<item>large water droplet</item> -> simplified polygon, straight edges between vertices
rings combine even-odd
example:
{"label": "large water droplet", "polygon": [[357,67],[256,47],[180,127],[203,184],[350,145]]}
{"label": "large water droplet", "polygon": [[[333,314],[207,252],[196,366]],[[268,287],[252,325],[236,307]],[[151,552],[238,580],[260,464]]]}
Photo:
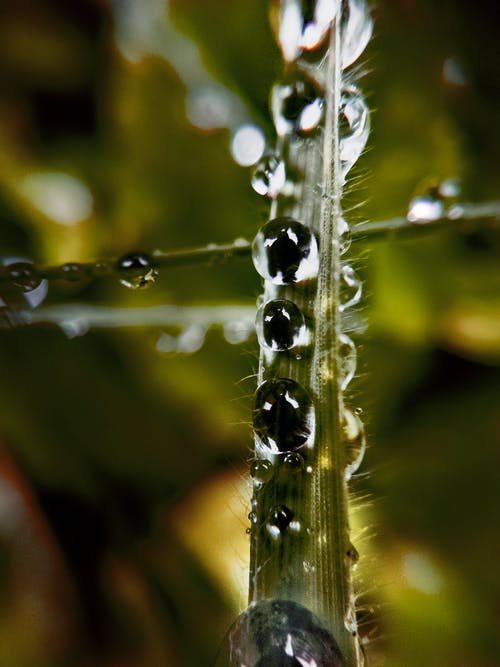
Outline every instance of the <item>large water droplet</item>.
{"label": "large water droplet", "polygon": [[348,409],[344,409],[343,416],[343,424],[342,424],[344,440],[344,444],[346,448],[346,467],[344,476],[348,481],[359,468],[365,455],[366,447],[366,436],[364,426],[359,414]]}
{"label": "large water droplet", "polygon": [[147,288],[154,284],[157,275],[157,271],[153,266],[153,260],[151,256],[146,253],[138,252],[136,253],[130,253],[121,257],[117,263],[117,267],[121,275],[120,282],[123,286],[134,290]]}
{"label": "large water droplet", "polygon": [[253,244],[253,260],[256,269],[261,276],[275,284],[279,285],[295,283],[315,277],[318,270],[318,248],[316,240],[311,231],[301,223],[289,217],[284,217],[272,220],[265,224],[258,233]]}
{"label": "large water droplet", "polygon": [[292,133],[307,134],[316,128],[319,124],[323,115],[324,101],[317,88],[309,79],[303,78],[287,83],[275,85],[272,90],[271,99],[271,108],[276,131],[279,136],[284,136]]}
{"label": "large water droplet", "polygon": [[365,148],[369,133],[370,127],[369,110],[359,89],[354,84],[344,88],[342,92],[340,127],[341,138],[340,143],[340,156],[342,168],[342,174],[344,178],[348,172],[356,162]]}
{"label": "large water droplet", "polygon": [[315,422],[314,411],[311,400],[308,394],[298,383],[291,379],[280,378],[265,381],[257,388],[253,421],[255,431],[260,445],[266,451],[277,454],[284,452],[293,451],[303,446],[310,445],[313,439]]}
{"label": "large water droplet", "polygon": [[336,0],[282,0],[278,38],[279,43],[285,60],[290,62],[298,58],[302,50],[313,51],[322,45],[329,30],[332,22],[339,9],[340,2]]}
{"label": "large water droplet", "polygon": [[283,299],[277,299],[268,302],[259,308],[256,319],[256,330],[260,344],[274,351],[284,351],[307,343],[309,338],[302,312],[293,302]]}
{"label": "large water droplet", "polygon": [[344,265],[341,270],[341,303],[339,306],[340,313],[351,307],[359,303],[362,295],[362,283],[352,267],[349,265]]}
{"label": "large water droplet", "polygon": [[340,344],[339,348],[340,360],[341,381],[340,382],[341,390],[345,391],[355,375],[357,362],[357,356],[355,344],[347,334],[340,334],[339,338]]}
{"label": "large water droplet", "polygon": [[373,21],[367,9],[365,0],[349,0],[349,2],[342,2],[343,6],[341,32],[341,43],[342,65],[344,69],[356,61],[365,49],[372,35],[373,29]]}
{"label": "large water droplet", "polygon": [[273,199],[277,198],[284,187],[286,182],[286,171],[284,161],[275,155],[265,155],[257,165],[253,173],[251,183],[254,190],[260,195],[269,197]]}
{"label": "large water droplet", "polygon": [[216,667],[342,667],[342,659],[337,643],[329,631],[325,629],[317,617],[304,607],[292,601],[278,600],[263,600],[250,606],[237,620],[229,632],[216,662]]}

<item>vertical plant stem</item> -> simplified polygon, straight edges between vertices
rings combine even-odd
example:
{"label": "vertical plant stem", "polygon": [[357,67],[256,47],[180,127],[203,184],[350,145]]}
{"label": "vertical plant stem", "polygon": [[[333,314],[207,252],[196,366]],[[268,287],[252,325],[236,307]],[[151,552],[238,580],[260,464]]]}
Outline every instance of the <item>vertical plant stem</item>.
{"label": "vertical plant stem", "polygon": [[325,91],[326,113],[323,152],[323,191],[321,212],[319,271],[314,311],[315,319],[311,381],[316,407],[316,439],[317,465],[313,467],[309,503],[312,523],[316,537],[314,543],[317,574],[312,602],[319,617],[329,620],[334,635],[342,651],[346,666],[358,665],[357,644],[346,620],[355,613],[351,608],[352,591],[348,556],[349,540],[347,490],[344,474],[346,464],[341,430],[342,396],[340,381],[339,342],[341,333],[340,302],[340,258],[338,232],[342,212],[341,207],[342,183],[340,171],[339,120],[341,93],[341,76],[340,22],[336,19],[332,27],[328,60],[327,87]]}

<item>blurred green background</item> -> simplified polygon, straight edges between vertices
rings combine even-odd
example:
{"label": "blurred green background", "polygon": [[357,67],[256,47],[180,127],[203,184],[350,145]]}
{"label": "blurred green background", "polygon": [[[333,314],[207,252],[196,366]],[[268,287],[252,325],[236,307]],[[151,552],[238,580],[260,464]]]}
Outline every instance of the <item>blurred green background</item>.
{"label": "blurred green background", "polygon": [[[49,324],[23,328],[0,328],[0,667],[200,667],[210,664],[225,631],[245,602],[247,459],[251,451],[250,414],[258,357],[255,339],[231,346],[217,327],[209,331],[202,349],[187,355],[165,352],[176,330],[160,326],[89,331],[83,337]],[[267,94],[283,67],[271,33],[268,0],[78,0],[12,0],[0,4],[0,255],[47,263],[113,257],[134,249],[170,249],[253,236],[269,207],[250,189],[250,170],[236,163],[230,152],[231,137],[242,122],[256,122],[272,142]],[[498,517],[500,513],[500,233],[490,225],[446,229],[410,239],[356,244],[351,251],[366,287],[358,318],[368,329],[356,338],[359,348],[358,376],[349,400],[364,411],[371,446],[354,487],[354,540],[359,550],[360,619],[371,665],[394,667],[488,667],[498,664],[500,612]],[[404,214],[412,196],[445,178],[460,178],[463,202],[498,199],[499,127],[499,69],[496,1],[379,0],[375,9],[376,33],[364,59],[362,85],[373,113],[371,141],[345,203],[365,202],[347,215],[352,223]],[[145,292],[125,290],[115,279],[51,284],[44,306],[71,303],[110,306],[254,304],[261,286],[248,260],[207,268],[181,267],[162,272],[155,287]],[[19,305],[19,296],[3,293],[3,313]]]}

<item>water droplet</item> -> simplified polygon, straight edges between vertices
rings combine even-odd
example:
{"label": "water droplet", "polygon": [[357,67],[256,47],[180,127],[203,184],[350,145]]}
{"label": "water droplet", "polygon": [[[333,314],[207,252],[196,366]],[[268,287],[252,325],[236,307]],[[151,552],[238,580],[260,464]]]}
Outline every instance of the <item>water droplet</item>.
{"label": "water droplet", "polygon": [[354,409],[354,413],[357,415],[361,415],[363,412],[363,408],[359,407],[357,407]]}
{"label": "water droplet", "polygon": [[282,0],[278,39],[285,60],[290,62],[298,58],[303,50],[312,51],[321,46],[338,11],[340,3],[333,0]]}
{"label": "water droplet", "polygon": [[62,277],[66,280],[72,282],[77,282],[82,280],[87,277],[86,270],[84,266],[78,263],[66,263],[61,267]]}
{"label": "water droplet", "polygon": [[268,155],[263,157],[256,167],[253,173],[251,183],[254,190],[260,195],[269,197],[273,199],[277,198],[284,187],[286,182],[286,171],[284,161],[275,155]]}
{"label": "water droplet", "polygon": [[3,319],[9,326],[16,326],[20,317],[20,312],[16,316],[16,311],[27,309],[37,309],[45,299],[48,292],[48,280],[37,278],[31,269],[32,262],[24,257],[10,257],[0,257],[0,266],[5,267],[6,277],[10,280],[10,285],[16,289],[9,289],[8,279],[5,284],[5,288],[0,295],[0,307]]}
{"label": "water droplet", "polygon": [[351,543],[350,543],[349,547],[346,552],[346,556],[352,567],[353,566],[354,566],[358,563],[359,559],[359,553],[355,546]]}
{"label": "water droplet", "polygon": [[278,135],[283,136],[293,133],[306,134],[317,128],[323,116],[324,101],[316,87],[309,79],[304,78],[287,83],[275,85],[272,90],[271,101],[271,106],[274,123]]}
{"label": "water droplet", "polygon": [[344,178],[348,172],[357,161],[364,149],[369,135],[370,125],[369,111],[364,99],[359,89],[354,84],[344,88],[342,92],[340,127],[341,138],[340,143],[340,156],[342,167],[342,174]]}
{"label": "water droplet", "polygon": [[258,517],[256,512],[252,511],[248,514],[248,518],[252,525],[254,525],[257,523]]}
{"label": "water droplet", "polygon": [[289,284],[313,278],[317,275],[319,259],[316,239],[310,230],[300,222],[288,217],[284,217],[271,220],[263,226],[256,236],[253,245],[253,261],[256,269],[262,277],[278,285]]}
{"label": "water droplet", "polygon": [[288,452],[284,457],[282,463],[281,469],[287,472],[302,472],[304,468],[304,458],[299,453],[295,452]]}
{"label": "water droplet", "polygon": [[139,252],[137,253],[130,253],[121,257],[117,263],[117,267],[122,276],[119,282],[124,286],[134,290],[147,288],[154,284],[157,274],[156,269],[152,266],[153,262],[153,258],[148,254]]}
{"label": "water droplet", "polygon": [[340,385],[342,391],[345,391],[352,380],[356,372],[357,356],[355,344],[347,334],[340,334],[339,338],[340,344],[339,348],[340,360],[341,381]]}
{"label": "water droplet", "polygon": [[352,239],[349,225],[345,219],[341,217],[337,223],[337,237],[336,242],[338,243],[339,251],[341,255],[345,254],[350,248]]}
{"label": "water droplet", "polygon": [[250,471],[251,475],[255,482],[261,485],[267,482],[272,478],[273,474],[273,466],[270,461],[263,459],[254,461],[251,465]]}
{"label": "water droplet", "polygon": [[364,426],[359,416],[359,412],[344,409],[343,418],[343,425],[344,444],[346,448],[346,467],[344,476],[348,481],[359,468],[365,455],[366,447],[366,436]]}
{"label": "water droplet", "polygon": [[342,667],[342,659],[337,643],[329,631],[325,629],[317,617],[304,607],[292,601],[276,600],[263,600],[250,606],[237,620],[228,634],[216,662],[216,667]]}
{"label": "water droplet", "polygon": [[371,37],[373,30],[373,21],[367,9],[365,0],[349,0],[349,2],[343,2],[341,33],[342,68],[346,68],[357,60],[365,49]]}
{"label": "water droplet", "polygon": [[314,433],[314,411],[311,400],[307,392],[296,382],[290,379],[281,378],[264,381],[258,388],[256,393],[253,425],[261,447],[266,451],[277,454],[296,450],[300,447],[311,444]]}
{"label": "water droplet", "polygon": [[273,539],[278,539],[281,535],[285,533],[294,518],[294,514],[292,510],[284,505],[280,505],[271,509],[268,516],[266,524],[266,529]]}
{"label": "water droplet", "polygon": [[100,260],[94,264],[93,272],[96,276],[103,277],[111,274],[112,270],[111,264],[104,260]]}
{"label": "water droplet", "polygon": [[302,313],[298,307],[291,301],[283,299],[276,299],[266,303],[258,310],[256,318],[256,330],[260,344],[274,351],[284,351],[307,343],[309,338]]}
{"label": "water droplet", "polygon": [[31,263],[27,262],[14,262],[7,265],[5,270],[12,284],[22,290],[22,292],[27,293],[31,292],[41,285],[42,279],[36,276]]}
{"label": "water droplet", "polygon": [[413,198],[410,202],[407,214],[408,221],[416,223],[424,223],[437,220],[443,217],[444,213],[444,207],[443,202],[439,199],[429,195],[427,196],[418,196]]}
{"label": "water droplet", "polygon": [[361,281],[353,269],[350,265],[344,265],[341,270],[341,303],[339,307],[340,312],[344,312],[345,310],[358,304],[360,301],[362,294],[362,285]]}

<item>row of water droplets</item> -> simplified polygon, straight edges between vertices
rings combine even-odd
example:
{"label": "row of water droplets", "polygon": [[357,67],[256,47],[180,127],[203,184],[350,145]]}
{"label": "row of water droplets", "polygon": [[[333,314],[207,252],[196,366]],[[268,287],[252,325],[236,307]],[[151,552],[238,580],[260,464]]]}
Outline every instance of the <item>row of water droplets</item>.
{"label": "row of water droplets", "polygon": [[[319,219],[324,195],[318,176],[322,170],[326,82],[330,36],[336,24],[340,26],[342,69],[348,68],[362,53],[371,35],[372,24],[362,0],[305,2],[297,0],[284,0],[279,4],[277,38],[286,64],[284,79],[273,86],[270,106],[276,132],[276,146],[267,152],[253,173],[252,184],[255,191],[271,200],[269,221],[258,231],[253,244],[253,265],[264,280],[264,292],[259,301],[256,326],[260,349],[259,375],[254,408],[255,456],[251,466],[253,489],[251,524],[250,607],[238,620],[230,634],[227,664],[239,667],[250,665],[311,665],[342,665],[342,661],[336,641],[317,619],[311,622],[308,604],[315,567],[308,544],[318,538],[303,517],[308,481],[317,465],[321,465],[315,451],[315,409],[311,383],[311,368],[315,324],[314,315],[320,257]],[[365,147],[369,129],[369,113],[359,90],[347,73],[341,93],[339,159],[341,184]],[[361,463],[365,445],[364,428],[357,410],[342,409],[344,444],[347,449],[345,479],[349,479]],[[342,332],[339,343],[338,385],[344,393],[356,371],[356,347],[347,334]],[[361,284],[352,266],[346,261],[341,267],[339,314],[356,305],[361,297]],[[350,244],[348,223],[341,219],[335,237],[339,254],[347,253]],[[272,596],[276,605],[296,604],[292,615],[285,607],[276,617],[272,615],[267,599]],[[344,556],[352,564],[358,559],[352,546]],[[356,632],[355,620],[349,619],[348,633]],[[307,618],[306,629],[300,625]]]}

